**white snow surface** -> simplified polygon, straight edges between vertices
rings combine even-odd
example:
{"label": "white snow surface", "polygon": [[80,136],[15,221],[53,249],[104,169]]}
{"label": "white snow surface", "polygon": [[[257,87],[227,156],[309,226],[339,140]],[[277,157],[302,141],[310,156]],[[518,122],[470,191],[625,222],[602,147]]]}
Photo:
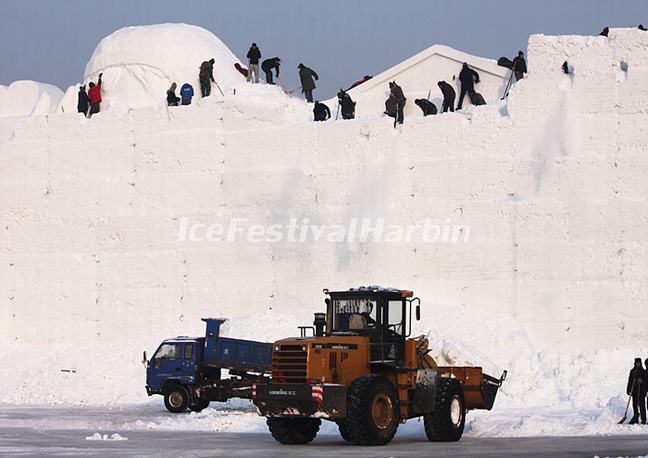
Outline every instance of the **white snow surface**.
{"label": "white snow surface", "polygon": [[[648,215],[648,141],[648,32],[612,28],[609,37],[531,36],[528,51],[529,76],[514,86],[507,101],[435,117],[409,116],[398,130],[384,117],[313,124],[310,104],[286,96],[278,87],[243,85],[221,97],[210,97],[188,107],[167,108],[161,105],[103,112],[88,120],[71,113],[0,120],[0,338],[3,362],[0,375],[5,382],[0,403],[127,406],[153,403],[161,414],[135,427],[231,430],[265,428],[247,402],[185,416],[166,415],[159,401],[145,397],[141,350],[153,351],[163,338],[204,333],[202,316],[226,316],[225,335],[269,341],[297,334],[296,325],[312,323],[312,313],[323,309],[322,287],[334,290],[379,283],[413,290],[422,300],[423,320],[415,324],[414,334],[428,333],[434,357],[441,363],[482,365],[494,377],[506,368],[510,373],[491,412],[469,413],[467,435],[504,436],[646,433],[642,428],[615,425],[625,411],[625,380],[634,356],[648,357],[648,318],[645,309],[648,243],[643,234]],[[259,224],[287,224],[290,217],[309,218],[311,222],[345,224],[350,217],[384,217],[387,224],[411,224],[426,218],[471,226],[467,243],[271,243],[183,241],[177,238],[181,218],[206,225],[240,217]],[[401,430],[406,433],[423,434],[421,425],[411,421]],[[574,76],[562,75],[560,66],[566,58],[574,68]]]}
{"label": "white snow surface", "polygon": [[[5,117],[16,117],[46,115],[56,112],[63,96],[63,92],[55,86],[48,84],[27,80],[20,80],[12,83],[8,86],[0,85],[0,118]],[[76,101],[74,106],[76,109]]]}

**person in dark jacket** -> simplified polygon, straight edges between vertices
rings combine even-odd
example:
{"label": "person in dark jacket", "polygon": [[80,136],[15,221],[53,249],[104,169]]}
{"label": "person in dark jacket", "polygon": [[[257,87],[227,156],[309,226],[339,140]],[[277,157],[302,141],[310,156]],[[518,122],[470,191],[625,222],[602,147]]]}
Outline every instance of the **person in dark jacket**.
{"label": "person in dark jacket", "polygon": [[467,63],[463,63],[461,71],[459,75],[459,79],[461,83],[461,89],[458,104],[456,109],[461,111],[463,100],[467,92],[470,95],[474,90],[474,84],[479,83],[479,74],[475,71],[470,68]]}
{"label": "person in dark jacket", "polygon": [[201,64],[199,74],[199,78],[201,90],[201,96],[206,97],[210,95],[211,91],[211,82],[215,82],[213,75],[213,68],[215,61],[213,58],[208,61],[205,61]]}
{"label": "person in dark jacket", "polygon": [[626,392],[628,396],[632,396],[633,412],[633,416],[629,423],[630,424],[636,424],[641,416],[641,423],[646,425],[646,407],[644,398],[646,392],[644,386],[645,372],[640,358],[635,358],[634,366],[629,373]]}
{"label": "person in dark jacket", "polygon": [[79,87],[77,108],[79,113],[83,113],[85,117],[87,116],[89,104],[89,99],[87,94],[85,84]]}
{"label": "person in dark jacket", "polygon": [[261,53],[256,43],[252,43],[252,44],[247,54],[248,62],[248,70],[247,81],[250,82],[252,81],[252,75],[254,72],[254,83],[259,83],[259,61],[261,57]]}
{"label": "person in dark jacket", "polygon": [[315,121],[324,121],[330,118],[331,116],[330,110],[328,106],[318,101],[316,101],[313,108],[314,118]]}
{"label": "person in dark jacket", "polygon": [[262,62],[261,67],[265,74],[267,84],[274,85],[272,71],[274,68],[277,79],[279,77],[280,67],[282,61],[278,56],[273,58],[267,59]]}
{"label": "person in dark jacket", "polygon": [[194,95],[194,90],[192,86],[188,83],[185,83],[181,88],[180,92],[181,100],[181,104],[184,105],[190,105],[192,100],[192,98]]}
{"label": "person in dark jacket", "polygon": [[307,67],[301,62],[298,67],[302,91],[305,95],[307,102],[311,103],[313,102],[312,91],[316,88],[315,81],[319,79],[317,73],[313,70]]}
{"label": "person in dark jacket", "polygon": [[385,102],[385,111],[384,113],[388,116],[394,118],[394,127],[396,124],[396,122],[398,110],[397,101],[394,95],[391,94]]}
{"label": "person in dark jacket", "polygon": [[175,92],[177,87],[177,85],[174,81],[167,91],[167,102],[168,106],[178,106],[179,101],[180,103],[180,98],[176,96]]}
{"label": "person in dark jacket", "polygon": [[100,112],[100,104],[102,100],[101,94],[102,78],[102,72],[99,75],[98,81],[96,85],[92,82],[89,83],[88,97],[90,105],[90,109],[88,113],[88,119],[94,114]]}
{"label": "person in dark jacket", "polygon": [[349,94],[345,91],[341,89],[337,95],[339,104],[341,109],[342,116],[343,120],[354,119],[355,115],[355,108],[356,102],[352,100]]}
{"label": "person in dark jacket", "polygon": [[443,95],[443,105],[442,112],[444,113],[448,111],[454,112],[454,104],[456,93],[453,87],[445,81],[440,81],[437,83]]}
{"label": "person in dark jacket", "polygon": [[397,85],[395,81],[389,82],[390,93],[395,99],[397,106],[397,116],[394,122],[398,124],[403,124],[404,119],[404,115],[403,111],[406,103],[406,98],[401,87]]}
{"label": "person in dark jacket", "polygon": [[415,99],[415,104],[420,107],[423,112],[424,117],[425,116],[432,115],[436,115],[437,113],[437,109],[435,105],[430,101],[426,99]]}
{"label": "person in dark jacket", "polygon": [[514,73],[516,80],[517,81],[521,80],[527,72],[527,68],[525,59],[523,51],[519,50],[517,57],[513,61],[512,70]]}

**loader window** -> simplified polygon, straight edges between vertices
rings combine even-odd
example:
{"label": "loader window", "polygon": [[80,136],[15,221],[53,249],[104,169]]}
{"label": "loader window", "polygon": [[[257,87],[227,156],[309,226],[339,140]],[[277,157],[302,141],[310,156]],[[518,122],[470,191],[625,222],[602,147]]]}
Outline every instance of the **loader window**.
{"label": "loader window", "polygon": [[333,332],[355,332],[373,329],[377,326],[376,316],[378,307],[375,300],[365,299],[341,299],[333,301],[333,312],[334,316],[333,323]]}
{"label": "loader window", "polygon": [[405,306],[403,300],[398,300],[394,301],[389,301],[388,316],[389,329],[395,333],[400,335],[404,335],[404,318]]}

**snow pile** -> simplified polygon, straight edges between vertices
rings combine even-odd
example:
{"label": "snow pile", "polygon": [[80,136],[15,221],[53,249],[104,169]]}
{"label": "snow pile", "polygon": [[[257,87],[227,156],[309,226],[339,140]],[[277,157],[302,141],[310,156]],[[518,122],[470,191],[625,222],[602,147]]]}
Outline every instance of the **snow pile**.
{"label": "snow pile", "polygon": [[[510,370],[493,412],[470,413],[468,431],[472,435],[601,434],[633,431],[614,424],[623,415],[625,380],[632,358],[643,355],[648,341],[648,317],[641,313],[648,291],[645,235],[648,155],[648,33],[612,29],[609,37],[530,37],[529,77],[513,86],[508,101],[435,117],[411,116],[397,129],[381,114],[353,121],[312,123],[311,106],[287,96],[277,87],[244,84],[224,97],[210,97],[188,107],[111,110],[89,120],[70,114],[5,121],[0,138],[0,304],[0,339],[8,362],[0,367],[0,377],[8,382],[0,402],[121,405],[146,402],[141,350],[153,351],[164,337],[203,334],[202,316],[231,317],[224,329],[229,335],[270,341],[297,333],[296,325],[312,323],[312,313],[323,309],[322,289],[381,283],[411,289],[423,300],[423,318],[413,332],[429,334],[434,356],[441,362],[483,365],[491,376]],[[456,243],[349,241],[249,242],[242,233],[231,241],[211,241],[204,236],[207,226],[242,219],[241,225],[288,225],[291,219],[312,224],[348,224],[351,218],[384,218],[385,224],[416,224],[428,218],[441,224],[461,225],[471,237]],[[183,221],[195,227],[201,238],[187,239]],[[567,59],[576,74],[564,76],[559,67]],[[153,427],[183,427],[184,418]]]}
{"label": "snow pile", "polygon": [[89,441],[125,441],[129,438],[121,436],[119,433],[114,433],[111,435],[106,434],[94,433],[93,435],[89,436],[88,435],[85,439]]}
{"label": "snow pile", "polygon": [[58,88],[52,85],[33,81],[23,80],[16,81],[7,86],[0,85],[0,117],[14,117],[44,115],[55,113],[63,96],[63,92]]}
{"label": "snow pile", "polygon": [[[166,91],[173,82],[177,83],[176,96],[184,83],[189,83],[193,86],[196,98],[200,98],[199,69],[202,62],[214,58],[214,78],[223,91],[229,95],[233,87],[246,81],[234,67],[238,60],[225,44],[210,32],[200,27],[184,24],[160,24],[154,25],[128,27],[118,30],[105,38],[98,44],[86,66],[83,82],[97,81],[99,73],[103,73],[102,98],[102,110],[123,109],[166,104]],[[76,106],[77,86],[72,86],[67,90],[64,105],[66,110]],[[212,82],[212,95],[221,95]]]}

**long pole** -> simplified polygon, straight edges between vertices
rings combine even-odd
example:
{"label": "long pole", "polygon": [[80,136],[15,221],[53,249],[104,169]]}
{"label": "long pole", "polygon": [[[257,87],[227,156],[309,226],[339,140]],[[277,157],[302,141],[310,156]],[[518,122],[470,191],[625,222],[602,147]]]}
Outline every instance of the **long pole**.
{"label": "long pole", "polygon": [[215,84],[222,96],[224,97],[224,94],[219,85],[215,80],[214,82]]}

